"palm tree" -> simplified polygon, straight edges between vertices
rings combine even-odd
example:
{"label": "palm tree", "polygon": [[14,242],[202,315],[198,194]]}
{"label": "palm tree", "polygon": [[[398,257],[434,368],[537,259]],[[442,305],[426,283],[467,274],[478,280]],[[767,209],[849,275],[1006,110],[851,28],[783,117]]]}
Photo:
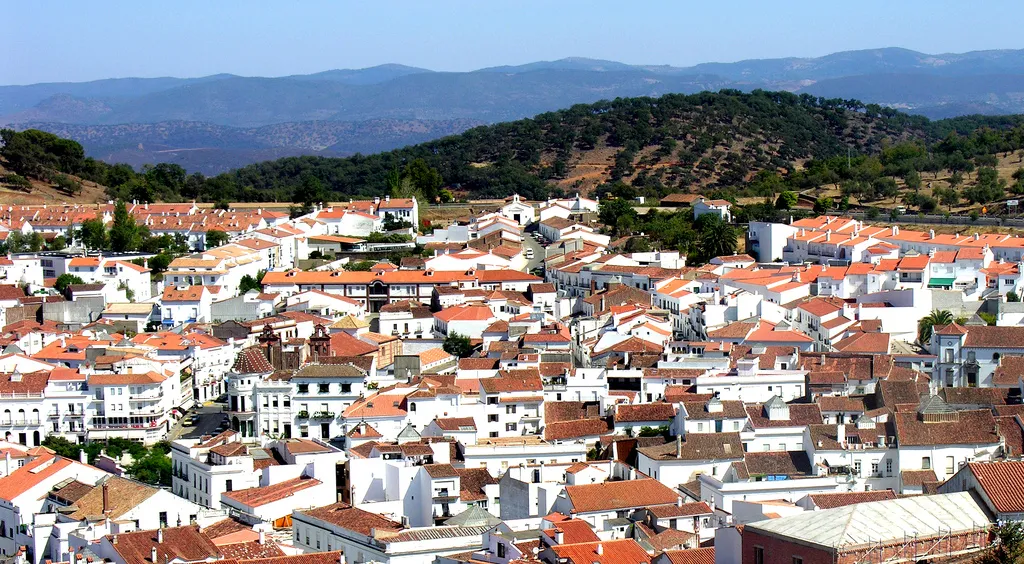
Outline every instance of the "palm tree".
{"label": "palm tree", "polygon": [[737,235],[735,230],[731,226],[716,218],[717,219],[708,221],[702,226],[699,238],[699,248],[704,259],[708,260],[717,256],[724,256],[736,254],[737,244]]}
{"label": "palm tree", "polygon": [[919,333],[918,335],[919,343],[923,345],[929,341],[933,333],[933,327],[936,325],[942,326],[952,324],[954,319],[950,311],[946,310],[934,310],[919,321]]}

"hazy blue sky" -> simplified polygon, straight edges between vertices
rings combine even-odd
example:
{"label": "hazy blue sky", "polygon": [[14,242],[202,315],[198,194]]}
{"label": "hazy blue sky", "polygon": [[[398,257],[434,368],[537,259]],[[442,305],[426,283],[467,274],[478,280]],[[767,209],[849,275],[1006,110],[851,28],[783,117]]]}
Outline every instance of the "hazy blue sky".
{"label": "hazy blue sky", "polygon": [[3,5],[4,39],[0,51],[0,84],[22,84],[46,81],[76,81],[129,76],[200,76],[222,72],[266,76],[308,73],[335,68],[359,68],[392,62],[448,71],[464,71],[482,67],[581,56],[633,63],[689,65],[701,62],[792,56],[817,56],[841,50],[896,46],[934,53],[1019,47],[1019,0],[974,2],[929,0],[834,2],[828,0],[771,2],[766,0],[689,2],[678,0],[661,2],[611,1],[459,1],[435,0],[396,2],[370,0],[363,2],[322,1],[150,0],[7,0]]}

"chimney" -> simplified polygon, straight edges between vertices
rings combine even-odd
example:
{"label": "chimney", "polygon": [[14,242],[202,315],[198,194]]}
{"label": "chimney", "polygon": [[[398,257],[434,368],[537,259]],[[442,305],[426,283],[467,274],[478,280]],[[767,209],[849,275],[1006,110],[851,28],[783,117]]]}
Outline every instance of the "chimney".
{"label": "chimney", "polygon": [[104,482],[102,486],[102,510],[104,514],[110,513],[109,496],[109,487],[108,483]]}
{"label": "chimney", "polygon": [[677,504],[676,502],[677,507],[682,507],[683,503],[683,499],[681,496],[677,496]]}
{"label": "chimney", "polygon": [[556,528],[554,532],[554,539],[556,544],[561,545],[564,543],[564,533],[562,529]]}
{"label": "chimney", "polygon": [[163,527],[161,526],[157,531],[157,543],[159,544],[163,543],[164,539]]}
{"label": "chimney", "polygon": [[841,422],[837,424],[837,442],[841,445],[845,445],[846,441],[846,434],[845,425]]}
{"label": "chimney", "polygon": [[596,554],[599,555],[604,555],[603,544],[599,542],[596,548]]}
{"label": "chimney", "polygon": [[79,462],[83,464],[88,464],[88,457],[87,452],[83,449],[81,449],[79,455]]}
{"label": "chimney", "polygon": [[112,543],[113,545],[117,545],[118,543],[118,537],[115,533],[112,538]]}
{"label": "chimney", "polygon": [[935,237],[935,233],[934,229],[930,229],[929,232],[929,239],[934,239]]}
{"label": "chimney", "polygon": [[155,564],[157,561],[157,549],[155,546],[151,548],[150,561]]}
{"label": "chimney", "polygon": [[266,535],[265,531],[261,529],[258,534],[258,541],[260,545],[266,544]]}
{"label": "chimney", "polygon": [[677,458],[682,458],[682,438],[681,434],[676,434],[676,454]]}

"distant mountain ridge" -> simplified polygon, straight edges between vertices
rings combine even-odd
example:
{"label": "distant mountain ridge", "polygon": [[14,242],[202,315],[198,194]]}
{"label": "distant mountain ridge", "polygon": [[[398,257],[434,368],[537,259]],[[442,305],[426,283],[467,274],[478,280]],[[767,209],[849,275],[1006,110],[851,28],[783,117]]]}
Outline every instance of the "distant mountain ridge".
{"label": "distant mountain ridge", "polygon": [[[1024,113],[1024,50],[998,50],[928,55],[899,47],[833,53],[822,57],[748,60],[729,63],[704,63],[688,67],[634,64],[578,57],[485,68],[470,72],[442,72],[396,64],[272,78],[223,74],[194,78],[119,78],[80,83],[49,83],[20,86],[0,86],[0,123],[22,129],[31,124],[81,141],[90,155],[108,159],[131,154],[131,164],[148,163],[175,153],[196,150],[211,157],[197,162],[203,172],[220,172],[225,166],[214,161],[218,151],[231,151],[230,162],[237,166],[265,158],[268,150],[284,155],[381,151],[454,133],[475,125],[514,120],[578,104],[608,99],[721,90],[779,90],[882,104],[936,118],[975,113]],[[172,130],[159,152],[136,148],[154,144],[149,135],[162,130]],[[325,129],[341,131],[337,144],[325,145],[319,140]],[[254,132],[263,128],[288,134]]]}

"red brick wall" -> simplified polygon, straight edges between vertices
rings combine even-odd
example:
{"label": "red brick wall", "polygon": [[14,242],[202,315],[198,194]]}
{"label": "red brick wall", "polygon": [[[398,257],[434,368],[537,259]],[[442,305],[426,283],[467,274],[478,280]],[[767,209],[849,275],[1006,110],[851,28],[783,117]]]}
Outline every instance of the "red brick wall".
{"label": "red brick wall", "polygon": [[755,547],[762,547],[764,554],[764,564],[793,564],[793,556],[802,557],[804,564],[835,564],[832,555],[828,552],[811,548],[784,540],[759,534],[749,529],[745,529],[742,534],[742,564],[755,564]]}
{"label": "red brick wall", "polygon": [[885,561],[889,559],[904,559],[912,562],[920,555],[940,556],[961,554],[975,552],[987,547],[993,541],[993,536],[986,530],[956,534],[943,539],[930,538],[917,540],[908,544],[901,543],[893,543],[885,546],[841,553],[839,564],[853,564],[864,561],[868,556],[870,561]]}
{"label": "red brick wall", "polygon": [[853,564],[864,561],[884,561],[890,558],[902,558],[913,562],[915,557],[927,553],[934,556],[943,556],[949,553],[955,554],[979,550],[992,542],[992,535],[986,531],[957,534],[938,542],[933,538],[922,538],[905,545],[901,542],[878,547],[853,551],[842,551],[836,561],[828,551],[815,549],[781,539],[759,534],[753,530],[747,529],[742,532],[742,564],[755,564],[755,547],[762,547],[764,551],[764,564],[793,564],[793,556],[803,557],[803,564]]}

